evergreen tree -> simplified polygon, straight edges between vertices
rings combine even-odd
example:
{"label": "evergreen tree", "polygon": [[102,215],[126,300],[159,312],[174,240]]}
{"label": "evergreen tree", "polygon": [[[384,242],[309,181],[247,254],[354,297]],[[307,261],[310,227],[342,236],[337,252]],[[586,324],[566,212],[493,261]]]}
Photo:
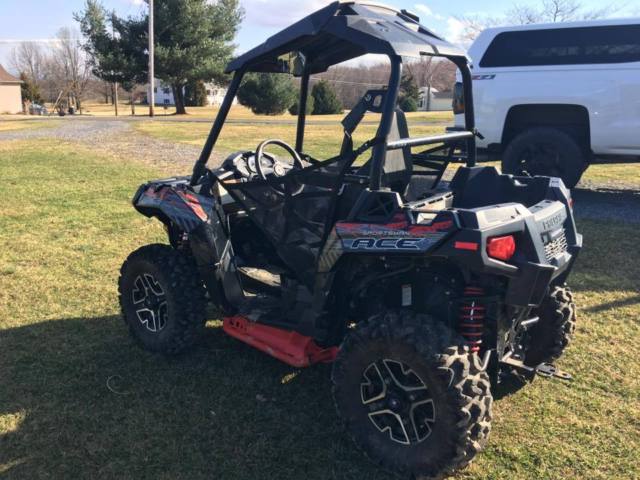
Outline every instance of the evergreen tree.
{"label": "evergreen tree", "polygon": [[398,101],[398,105],[400,109],[404,112],[417,112],[419,104],[414,98],[410,97],[403,97]]}
{"label": "evergreen tree", "polygon": [[214,2],[207,0],[164,0],[155,2],[155,27],[156,43],[155,47],[156,73],[159,78],[172,86],[176,105],[176,113],[185,114],[183,89],[188,82],[197,80],[214,81],[224,84],[227,80],[224,70],[232,55],[235,48],[233,41],[240,24],[243,14],[238,0],[218,0]]}
{"label": "evergreen tree", "polygon": [[329,83],[324,80],[322,80],[313,86],[311,95],[314,99],[314,107],[313,114],[319,115],[332,114],[337,114],[342,113],[343,107],[335,92]]}
{"label": "evergreen tree", "polygon": [[[237,0],[163,0],[154,3],[155,25],[155,71],[157,76],[172,88],[178,115],[186,113],[185,106],[184,89],[189,82],[214,80],[223,83],[227,80],[224,70],[233,53],[235,47],[232,43],[242,18],[242,11]],[[75,16],[88,40],[85,49],[94,60],[94,72],[98,77],[111,82],[118,81],[124,84],[133,81],[145,81],[148,69],[147,38],[148,15],[122,19],[113,14],[108,14],[98,0],[87,0],[85,11]],[[112,31],[107,30],[107,17],[111,23]]]}
{"label": "evergreen tree", "polygon": [[185,102],[186,106],[207,106],[207,97],[206,84],[201,80],[189,82],[186,86],[185,91]]}
{"label": "evergreen tree", "polygon": [[[291,115],[299,115],[299,102],[300,94],[301,93],[297,92],[295,101],[288,110]],[[314,110],[314,98],[310,93],[307,98],[306,111],[307,114],[312,114]]]}
{"label": "evergreen tree", "polygon": [[20,79],[22,82],[21,87],[21,91],[23,103],[27,101],[34,103],[43,103],[43,99],[40,90],[38,86],[26,73],[22,72],[20,75]]}
{"label": "evergreen tree", "polygon": [[420,90],[413,76],[407,73],[402,76],[399,95],[398,104],[403,111],[408,112],[416,111],[418,107],[420,96]]}
{"label": "evergreen tree", "polygon": [[248,74],[244,79],[237,96],[240,104],[249,107],[255,114],[278,115],[283,113],[295,102],[296,94],[296,90],[290,76],[283,74],[257,73],[252,74]]}

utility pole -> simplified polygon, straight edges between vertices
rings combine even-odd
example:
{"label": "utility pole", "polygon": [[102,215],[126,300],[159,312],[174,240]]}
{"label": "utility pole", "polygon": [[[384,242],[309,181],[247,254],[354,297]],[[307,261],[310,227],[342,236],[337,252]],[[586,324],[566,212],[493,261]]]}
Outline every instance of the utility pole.
{"label": "utility pole", "polygon": [[118,82],[114,82],[114,97],[115,113],[116,118],[118,115]]}
{"label": "utility pole", "polygon": [[[115,116],[118,117],[118,83],[116,80],[113,87],[114,89],[114,96]],[[114,26],[115,10],[112,14],[111,22],[112,28],[112,36],[115,40],[115,28]]]}
{"label": "utility pole", "polygon": [[150,88],[149,101],[149,116],[154,117],[155,93],[155,83],[154,60],[154,0],[149,0],[149,19],[148,34],[149,44],[148,48],[149,54],[149,84]]}

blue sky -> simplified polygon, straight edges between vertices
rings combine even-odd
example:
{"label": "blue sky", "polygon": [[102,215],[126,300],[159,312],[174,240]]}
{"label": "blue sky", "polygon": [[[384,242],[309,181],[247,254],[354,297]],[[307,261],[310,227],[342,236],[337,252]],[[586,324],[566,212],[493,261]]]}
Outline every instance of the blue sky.
{"label": "blue sky", "polygon": [[[75,27],[72,15],[83,8],[84,0],[0,0],[0,62],[9,68],[9,53],[18,40],[37,40],[45,42],[54,36],[58,29],[65,26]],[[528,4],[539,4],[540,0],[487,0],[480,2],[476,0],[383,0],[383,2],[399,8],[406,8],[419,14],[424,25],[454,41],[460,27],[454,16],[477,14],[492,16],[500,16],[515,3]],[[240,0],[246,12],[246,17],[236,41],[239,52],[245,51],[292,22],[331,1],[329,0]],[[103,4],[109,9],[114,9],[122,15],[135,15],[147,7],[142,0],[103,0]],[[586,7],[596,8],[603,5],[603,0],[582,0]],[[627,7],[621,13],[640,15],[640,11]],[[632,0],[622,5],[634,4],[639,0]]]}

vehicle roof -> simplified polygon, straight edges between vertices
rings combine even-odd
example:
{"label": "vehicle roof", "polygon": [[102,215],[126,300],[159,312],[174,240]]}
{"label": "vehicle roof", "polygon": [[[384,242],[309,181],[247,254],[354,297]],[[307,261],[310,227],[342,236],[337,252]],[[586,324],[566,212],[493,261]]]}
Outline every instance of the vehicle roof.
{"label": "vehicle roof", "polygon": [[278,61],[281,56],[298,50],[306,57],[310,73],[319,73],[327,70],[331,66],[367,54],[378,54],[417,57],[424,55],[465,58],[465,52],[419,24],[419,17],[404,10],[400,11],[393,8],[372,2],[336,1],[295,23],[271,37],[261,44],[230,62],[226,69],[228,73],[244,68],[249,71],[260,72],[282,72],[282,63]]}
{"label": "vehicle roof", "polygon": [[508,26],[490,27],[483,30],[482,35],[495,35],[504,32],[531,30],[554,29],[562,29],[588,27],[640,24],[640,17],[635,18],[628,18],[606,19],[591,20],[564,22],[548,23],[537,23],[521,25]]}
{"label": "vehicle roof", "polygon": [[640,18],[621,18],[617,19],[606,19],[568,22],[546,23],[494,27],[490,27],[482,31],[469,48],[468,53],[474,63],[474,67],[478,68],[480,59],[484,54],[495,37],[502,33],[509,32],[539,30],[580,28],[589,27],[605,26],[628,25],[640,24]]}

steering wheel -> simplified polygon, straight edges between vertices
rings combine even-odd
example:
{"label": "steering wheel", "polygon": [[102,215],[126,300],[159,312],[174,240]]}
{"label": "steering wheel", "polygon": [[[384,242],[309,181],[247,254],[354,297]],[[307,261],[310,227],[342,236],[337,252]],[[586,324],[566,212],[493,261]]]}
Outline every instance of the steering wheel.
{"label": "steering wheel", "polygon": [[[296,169],[303,169],[304,165],[297,151],[282,140],[274,139],[264,141],[258,145],[255,154],[255,171],[262,180],[267,180],[267,175],[263,169],[268,167],[271,171],[271,174],[276,177],[284,177],[291,168]],[[270,145],[276,145],[288,152],[293,160],[293,167],[281,163],[272,156],[264,154],[264,149]],[[300,193],[304,187],[303,183],[293,181],[294,187],[290,194],[294,195]],[[284,195],[286,192],[284,185],[280,185],[268,184],[277,194]],[[264,165],[263,162],[270,163],[270,165]]]}

